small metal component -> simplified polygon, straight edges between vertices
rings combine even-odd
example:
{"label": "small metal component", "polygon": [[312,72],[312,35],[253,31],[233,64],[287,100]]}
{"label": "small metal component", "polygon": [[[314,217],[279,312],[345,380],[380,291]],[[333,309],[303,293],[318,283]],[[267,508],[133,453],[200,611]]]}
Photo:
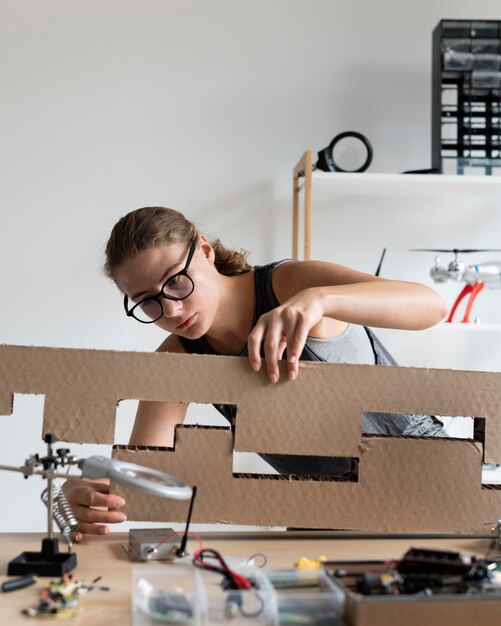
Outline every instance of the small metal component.
{"label": "small metal component", "polygon": [[172,549],[172,550],[176,557],[181,558],[187,556],[188,556],[189,553],[185,551],[183,551],[180,545],[174,545]]}
{"label": "small metal component", "polygon": [[31,455],[25,462],[21,469],[25,479],[33,474],[36,466],[38,465],[39,461],[38,455]]}
{"label": "small metal component", "polygon": [[[68,547],[68,552],[71,553],[72,549],[71,532],[77,530],[78,524],[70,505],[66,498],[63,490],[52,484],[52,514],[53,518],[66,540]],[[48,506],[49,496],[47,487],[42,491],[41,496],[42,501]]]}
{"label": "small metal component", "polygon": [[[129,544],[124,546],[131,560],[136,561],[167,560],[173,560],[178,558],[176,553],[179,548],[180,539],[180,535],[172,529],[159,528],[157,529],[133,529],[129,530]],[[164,542],[159,547],[159,545],[168,535],[172,535],[170,539]]]}
{"label": "small metal component", "polygon": [[495,542],[496,546],[500,549],[501,549],[501,519],[498,519],[493,521],[487,522],[485,522],[484,525],[494,525],[495,535],[493,535],[493,543]]}

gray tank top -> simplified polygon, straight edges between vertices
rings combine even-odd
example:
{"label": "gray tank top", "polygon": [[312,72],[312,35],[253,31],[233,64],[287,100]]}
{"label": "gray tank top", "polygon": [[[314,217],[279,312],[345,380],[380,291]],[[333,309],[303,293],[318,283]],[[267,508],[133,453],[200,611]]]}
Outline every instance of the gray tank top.
{"label": "gray tank top", "polygon": [[[366,364],[398,365],[370,328],[358,325],[350,324],[342,334],[333,338],[321,339],[309,337],[299,360]],[[281,474],[321,477],[344,477],[349,479],[356,469],[356,460],[346,457],[317,457],[297,455],[268,454],[259,455]],[[362,430],[364,434],[382,435],[419,436],[445,436],[442,423],[433,416],[425,415],[390,414],[367,412],[362,416]],[[273,272],[284,260],[267,265],[254,267],[255,305],[253,327],[260,316],[280,305],[274,293],[272,283]],[[204,337],[192,340],[179,336],[180,341],[186,353],[207,354],[215,354]],[[236,413],[236,406],[214,404],[215,408],[233,425]],[[248,356],[248,350],[246,345],[239,356]]]}

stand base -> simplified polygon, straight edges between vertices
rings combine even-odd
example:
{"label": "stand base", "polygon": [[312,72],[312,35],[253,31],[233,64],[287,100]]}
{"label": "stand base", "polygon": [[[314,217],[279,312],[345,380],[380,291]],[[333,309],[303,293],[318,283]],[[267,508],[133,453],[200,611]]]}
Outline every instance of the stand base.
{"label": "stand base", "polygon": [[58,540],[46,538],[42,540],[42,548],[41,552],[24,552],[8,563],[7,575],[15,575],[36,574],[40,576],[63,576],[66,572],[70,572],[76,567],[77,563],[76,554],[72,553],[60,553],[58,550]]}

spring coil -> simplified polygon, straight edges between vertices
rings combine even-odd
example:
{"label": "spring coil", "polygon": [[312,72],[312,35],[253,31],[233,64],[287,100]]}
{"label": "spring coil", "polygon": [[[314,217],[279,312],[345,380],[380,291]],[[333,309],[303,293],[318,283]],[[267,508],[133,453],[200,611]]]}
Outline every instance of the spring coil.
{"label": "spring coil", "polygon": [[[78,523],[74,515],[70,505],[65,496],[64,491],[55,485],[52,486],[53,506],[53,517],[61,532],[66,535],[77,529]],[[41,494],[41,498],[45,505],[48,506],[48,488],[45,488]]]}

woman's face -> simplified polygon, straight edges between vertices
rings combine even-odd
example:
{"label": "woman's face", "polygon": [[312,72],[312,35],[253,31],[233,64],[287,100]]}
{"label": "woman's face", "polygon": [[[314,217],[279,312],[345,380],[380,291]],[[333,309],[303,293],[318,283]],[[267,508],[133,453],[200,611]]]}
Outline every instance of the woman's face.
{"label": "woman's face", "polygon": [[[199,338],[210,330],[216,314],[219,301],[219,291],[218,274],[214,264],[214,251],[205,238],[200,235],[187,272],[194,285],[193,292],[183,300],[174,301],[160,296],[163,314],[155,323],[165,331],[191,339]],[[115,281],[120,290],[136,303],[147,297],[156,295],[171,277],[185,268],[190,247],[179,242],[157,246],[144,250],[123,262],[115,271]]]}

